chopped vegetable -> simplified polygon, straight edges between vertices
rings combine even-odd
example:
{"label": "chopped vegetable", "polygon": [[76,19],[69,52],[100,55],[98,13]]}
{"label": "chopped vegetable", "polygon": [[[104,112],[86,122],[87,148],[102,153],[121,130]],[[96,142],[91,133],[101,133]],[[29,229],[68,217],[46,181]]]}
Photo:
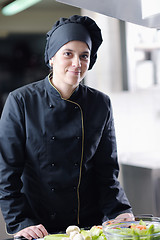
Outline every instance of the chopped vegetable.
{"label": "chopped vegetable", "polygon": [[80,230],[78,226],[72,225],[70,226],[66,229],[66,234],[69,235],[70,235],[71,232],[76,231],[78,234],[80,231]]}
{"label": "chopped vegetable", "polygon": [[69,240],[69,236],[68,236],[65,234],[51,234],[46,236],[45,235],[44,240],[62,240],[64,238],[67,240]]}
{"label": "chopped vegetable", "polygon": [[131,227],[133,229],[140,229],[141,230],[146,229],[146,226],[144,225],[136,225],[132,224]]}
{"label": "chopped vegetable", "polygon": [[89,230],[81,230],[81,233],[84,238],[84,240],[92,240],[92,237]]}

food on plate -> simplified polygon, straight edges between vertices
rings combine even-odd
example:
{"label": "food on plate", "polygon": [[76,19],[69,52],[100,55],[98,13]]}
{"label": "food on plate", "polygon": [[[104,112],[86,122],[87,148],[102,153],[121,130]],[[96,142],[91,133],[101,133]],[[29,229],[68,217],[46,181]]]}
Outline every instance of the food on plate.
{"label": "food on plate", "polygon": [[69,226],[66,230],[66,234],[54,234],[48,235],[44,237],[44,240],[107,240],[103,232],[102,226],[93,226],[90,230],[80,229],[79,227],[72,225],[74,226]]}
{"label": "food on plate", "polygon": [[94,226],[89,229],[90,230],[81,229],[78,227],[73,225],[68,227],[65,234],[52,234],[44,237],[44,240],[114,240],[133,240],[131,239],[138,240],[160,240],[160,221],[143,221],[142,219],[138,221],[132,221],[118,222],[114,220],[109,221],[103,224],[103,228],[100,224],[100,226]]}

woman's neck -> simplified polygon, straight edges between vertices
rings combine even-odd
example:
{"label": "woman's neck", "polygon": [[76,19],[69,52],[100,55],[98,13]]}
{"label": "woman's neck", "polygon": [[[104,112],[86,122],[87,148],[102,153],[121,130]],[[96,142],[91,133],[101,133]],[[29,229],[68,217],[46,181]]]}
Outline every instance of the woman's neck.
{"label": "woman's neck", "polygon": [[72,86],[65,84],[59,84],[57,85],[55,81],[54,82],[53,78],[50,79],[52,85],[55,87],[60,94],[63,99],[69,99],[72,94],[77,87],[78,86]]}

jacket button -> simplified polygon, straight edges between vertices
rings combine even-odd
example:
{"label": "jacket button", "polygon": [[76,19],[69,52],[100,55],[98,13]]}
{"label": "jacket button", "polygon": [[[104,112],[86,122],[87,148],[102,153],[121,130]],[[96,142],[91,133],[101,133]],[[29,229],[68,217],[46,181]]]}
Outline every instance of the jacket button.
{"label": "jacket button", "polygon": [[78,109],[78,106],[73,107],[76,109]]}
{"label": "jacket button", "polygon": [[77,188],[76,187],[75,185],[73,188],[75,192]]}
{"label": "jacket button", "polygon": [[75,164],[74,162],[74,166],[77,167],[78,165],[77,161]]}
{"label": "jacket button", "polygon": [[52,163],[51,166],[54,167],[55,165],[55,163]]}
{"label": "jacket button", "polygon": [[80,138],[80,136],[77,136],[76,139],[79,140]]}
{"label": "jacket button", "polygon": [[53,104],[50,103],[49,106],[51,108],[55,107],[53,105]]}
{"label": "jacket button", "polygon": [[77,209],[74,209],[74,213],[77,214]]}
{"label": "jacket button", "polygon": [[56,213],[52,213],[54,214],[51,214],[51,219],[54,219],[56,215]]}
{"label": "jacket button", "polygon": [[52,190],[53,193],[55,190],[55,188],[50,189]]}
{"label": "jacket button", "polygon": [[52,136],[51,139],[54,140],[55,140],[55,136]]}

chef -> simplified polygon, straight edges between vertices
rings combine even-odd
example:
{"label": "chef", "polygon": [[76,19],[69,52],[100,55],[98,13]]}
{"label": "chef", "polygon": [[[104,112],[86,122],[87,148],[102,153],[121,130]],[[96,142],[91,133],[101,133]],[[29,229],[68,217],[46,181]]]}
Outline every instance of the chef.
{"label": "chef", "polygon": [[51,73],[44,79],[30,84],[15,90],[9,94],[4,107],[0,122],[0,197],[1,209],[5,220],[8,233],[17,236],[23,236],[28,239],[43,237],[49,233],[63,231],[70,225],[76,225],[80,227],[88,227],[118,216],[126,218],[132,216],[132,210],[126,196],[117,179],[119,170],[117,159],[116,141],[112,109],[110,98],[105,94],[81,83],[86,75],[88,70],[92,69],[97,57],[97,51],[102,42],[101,31],[94,20],[86,16],[75,15],[68,18],[62,18],[56,22],[52,29],[48,32],[45,51],[45,62],[51,68]]}

